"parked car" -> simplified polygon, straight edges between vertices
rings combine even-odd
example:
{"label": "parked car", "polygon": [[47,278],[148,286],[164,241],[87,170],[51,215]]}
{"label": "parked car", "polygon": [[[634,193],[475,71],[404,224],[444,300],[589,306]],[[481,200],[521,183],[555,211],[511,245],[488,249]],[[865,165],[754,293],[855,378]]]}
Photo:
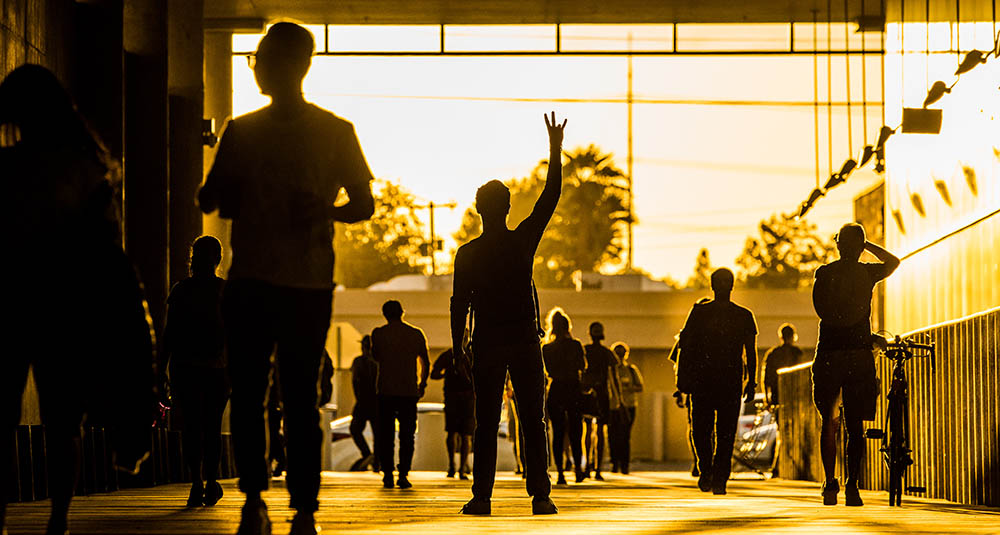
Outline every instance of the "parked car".
{"label": "parked car", "polygon": [[[444,404],[433,402],[418,402],[417,407],[417,426],[412,471],[447,471],[448,465],[445,428]],[[333,471],[348,471],[360,457],[360,453],[353,441],[350,433],[351,415],[334,420],[330,424],[331,437],[329,465]],[[507,416],[505,410],[502,415],[497,437],[498,456],[497,471],[514,471],[514,459],[511,444],[507,438]],[[371,426],[366,426],[364,436],[370,446],[374,450],[373,436]],[[398,457],[398,439],[394,449]],[[474,456],[470,455],[470,466]]]}
{"label": "parked car", "polygon": [[773,465],[775,457],[777,437],[777,426],[773,413],[766,404],[764,393],[757,393],[753,402],[743,404],[741,415],[738,421],[736,440],[734,446],[733,457],[737,464],[749,470],[763,473],[770,470]]}

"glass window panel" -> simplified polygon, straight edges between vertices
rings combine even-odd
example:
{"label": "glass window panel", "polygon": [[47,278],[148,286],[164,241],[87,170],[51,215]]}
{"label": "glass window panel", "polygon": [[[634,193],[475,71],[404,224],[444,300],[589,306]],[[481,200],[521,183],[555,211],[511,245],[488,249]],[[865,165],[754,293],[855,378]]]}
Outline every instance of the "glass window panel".
{"label": "glass window panel", "polygon": [[677,51],[707,51],[788,50],[790,42],[790,24],[677,24]]}
{"label": "glass window panel", "polygon": [[[251,34],[233,34],[233,52],[240,54],[252,53],[256,51],[260,41],[265,34],[255,33]],[[321,52],[325,51],[325,46],[324,25],[301,25],[313,35],[315,52]],[[268,30],[274,24],[270,24],[266,26]]]}
{"label": "glass window panel", "polygon": [[[820,22],[814,25],[811,23],[794,23],[794,47],[796,51],[861,50],[863,43],[865,50],[877,51],[881,48],[881,34],[877,32],[857,32],[857,23],[830,23]],[[891,45],[887,37],[886,48]],[[815,47],[814,44],[814,27],[815,25]],[[826,40],[829,32],[829,44]],[[898,48],[898,41],[895,46]]]}
{"label": "glass window panel", "polygon": [[555,42],[556,36],[555,25],[445,25],[445,50],[452,52],[497,51],[530,51],[555,52]]}
{"label": "glass window panel", "polygon": [[648,24],[626,25],[594,24],[567,24],[560,27],[561,51],[672,51],[673,41],[673,26],[669,24]]}
{"label": "glass window panel", "polygon": [[352,52],[357,51],[380,52],[395,51],[404,52],[435,52],[440,50],[440,27],[436,25],[329,25],[329,51],[334,52]]}

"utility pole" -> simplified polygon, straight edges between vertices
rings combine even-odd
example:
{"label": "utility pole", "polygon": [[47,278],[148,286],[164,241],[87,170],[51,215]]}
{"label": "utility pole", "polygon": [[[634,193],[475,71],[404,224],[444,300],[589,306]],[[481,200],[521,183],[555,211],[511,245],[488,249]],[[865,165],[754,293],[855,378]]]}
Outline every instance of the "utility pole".
{"label": "utility pole", "polygon": [[438,241],[435,232],[435,209],[440,208],[445,208],[454,209],[458,204],[454,201],[441,204],[437,204],[430,200],[427,205],[414,205],[413,209],[428,209],[430,216],[430,241],[425,254],[430,257],[431,263],[431,275],[436,275],[436,264],[435,253],[438,249]]}
{"label": "utility pole", "polygon": [[628,216],[627,229],[628,234],[627,251],[627,272],[631,272],[633,268],[633,222],[634,218],[633,197],[633,95],[633,79],[632,44],[632,34],[629,32],[628,36],[627,77],[627,161]]}

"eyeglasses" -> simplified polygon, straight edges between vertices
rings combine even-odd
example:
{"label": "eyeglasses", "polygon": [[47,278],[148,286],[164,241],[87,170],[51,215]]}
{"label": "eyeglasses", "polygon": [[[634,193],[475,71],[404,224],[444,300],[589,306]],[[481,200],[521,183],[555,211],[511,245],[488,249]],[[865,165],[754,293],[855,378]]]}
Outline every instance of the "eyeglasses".
{"label": "eyeglasses", "polygon": [[247,53],[246,56],[247,61],[249,68],[253,69],[255,68],[257,57],[256,59],[256,54],[252,53]]}

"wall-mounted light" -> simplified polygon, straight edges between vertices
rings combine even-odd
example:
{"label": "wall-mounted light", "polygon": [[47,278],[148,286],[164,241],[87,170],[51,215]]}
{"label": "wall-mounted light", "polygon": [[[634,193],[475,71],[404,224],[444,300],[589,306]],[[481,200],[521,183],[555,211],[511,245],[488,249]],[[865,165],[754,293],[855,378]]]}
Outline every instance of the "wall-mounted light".
{"label": "wall-mounted light", "polygon": [[936,134],[940,133],[943,115],[942,110],[938,109],[914,108],[903,108],[903,113],[901,129],[903,133]]}
{"label": "wall-mounted light", "polygon": [[934,185],[944,201],[948,206],[952,206],[952,202],[949,191],[947,187],[947,183],[943,180],[939,179],[934,180]]}
{"label": "wall-mounted light", "polygon": [[895,133],[895,129],[887,126],[882,126],[875,147],[876,152],[882,150],[889,137]]}
{"label": "wall-mounted light", "polygon": [[903,221],[901,212],[898,210],[892,210],[892,215],[899,229],[902,234],[906,234],[906,230]]}
{"label": "wall-mounted light", "polygon": [[931,87],[923,104],[924,109],[925,108],[941,99],[946,93],[950,93],[953,86],[948,86],[942,81],[936,81]]}
{"label": "wall-mounted light", "polygon": [[955,73],[957,76],[970,71],[979,65],[986,63],[988,54],[977,50],[972,50],[967,54],[958,67]]}
{"label": "wall-mounted light", "polygon": [[972,193],[977,196],[978,194],[977,179],[975,169],[967,165],[963,165],[962,169],[965,176],[967,185]]}
{"label": "wall-mounted light", "polygon": [[918,193],[911,193],[911,202],[916,212],[922,217],[926,216],[924,205],[922,199]]}
{"label": "wall-mounted light", "polygon": [[870,145],[866,145],[863,149],[860,158],[860,163],[858,164],[859,168],[864,166],[871,160],[875,153],[874,146]]}

